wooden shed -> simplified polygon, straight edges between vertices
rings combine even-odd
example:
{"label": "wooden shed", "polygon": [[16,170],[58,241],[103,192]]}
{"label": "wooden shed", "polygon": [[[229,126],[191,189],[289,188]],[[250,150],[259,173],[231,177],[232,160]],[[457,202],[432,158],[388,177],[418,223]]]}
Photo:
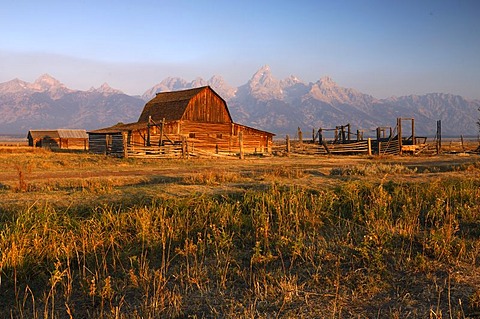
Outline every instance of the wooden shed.
{"label": "wooden shed", "polygon": [[57,129],[55,130],[30,130],[27,135],[28,141],[28,145],[34,147],[38,147],[54,149],[63,149],[82,150],[86,150],[88,145],[88,136],[86,130],[70,129]]}
{"label": "wooden shed", "polygon": [[91,152],[121,156],[156,156],[160,157],[177,156],[181,153],[196,154],[225,154],[239,153],[241,145],[245,153],[270,153],[274,134],[239,124],[233,122],[226,102],[209,86],[186,90],[160,93],[146,104],[137,122],[126,124],[118,124],[111,127],[88,132],[89,136],[89,147]]}

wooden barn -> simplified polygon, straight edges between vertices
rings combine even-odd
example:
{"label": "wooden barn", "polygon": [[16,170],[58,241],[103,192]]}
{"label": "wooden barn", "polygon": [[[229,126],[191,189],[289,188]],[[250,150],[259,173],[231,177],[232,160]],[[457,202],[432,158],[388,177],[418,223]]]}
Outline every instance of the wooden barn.
{"label": "wooden barn", "polygon": [[86,130],[70,129],[58,129],[54,130],[29,130],[27,137],[29,146],[56,149],[86,150],[88,145],[88,136]]}
{"label": "wooden barn", "polygon": [[219,154],[270,153],[274,134],[239,124],[233,122],[226,103],[212,88],[207,86],[179,91],[158,93],[155,97],[146,104],[137,122],[126,124],[120,123],[111,127],[88,132],[90,152],[130,157],[140,156],[159,157],[175,157],[188,155]]}

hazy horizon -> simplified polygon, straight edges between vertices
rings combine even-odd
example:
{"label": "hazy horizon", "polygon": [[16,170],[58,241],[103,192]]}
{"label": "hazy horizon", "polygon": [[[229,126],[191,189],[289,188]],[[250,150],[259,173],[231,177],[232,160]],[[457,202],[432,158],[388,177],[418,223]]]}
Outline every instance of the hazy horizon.
{"label": "hazy horizon", "polygon": [[2,40],[0,47],[0,83],[18,78],[30,83],[46,72],[72,89],[87,90],[92,86],[99,87],[103,82],[130,95],[139,95],[169,76],[180,77],[188,81],[201,77],[207,80],[214,75],[220,75],[232,86],[244,85],[261,66],[269,65],[274,76],[279,79],[293,75],[305,82],[315,82],[325,76],[329,76],[342,87],[349,87],[378,98],[415,94],[438,93],[458,94],[470,99],[480,99],[480,40],[480,20],[476,17],[480,9],[480,2],[472,0],[429,1],[299,1],[225,2],[209,1],[199,2],[179,1],[172,3],[142,0],[133,3],[125,1],[99,2],[89,0],[80,2],[48,1],[14,1],[3,3],[0,15],[0,33]]}

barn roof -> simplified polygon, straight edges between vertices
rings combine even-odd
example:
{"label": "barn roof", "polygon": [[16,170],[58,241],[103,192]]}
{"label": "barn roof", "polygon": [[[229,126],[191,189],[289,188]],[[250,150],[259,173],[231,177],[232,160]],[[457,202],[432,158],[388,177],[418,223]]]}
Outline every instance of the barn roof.
{"label": "barn roof", "polygon": [[86,130],[70,129],[58,129],[54,130],[30,130],[28,134],[28,136],[34,139],[47,137],[54,138],[60,138],[65,139],[70,138],[87,139],[88,137]]}
{"label": "barn roof", "polygon": [[[204,86],[202,87],[178,91],[156,93],[158,94],[146,104],[138,121],[139,122],[148,122],[150,115],[155,121],[160,121],[164,118],[166,122],[170,121],[181,120],[191,99],[205,89],[209,89],[221,99],[226,104],[226,102],[213,90],[208,86]],[[227,107],[228,116],[231,117]]]}

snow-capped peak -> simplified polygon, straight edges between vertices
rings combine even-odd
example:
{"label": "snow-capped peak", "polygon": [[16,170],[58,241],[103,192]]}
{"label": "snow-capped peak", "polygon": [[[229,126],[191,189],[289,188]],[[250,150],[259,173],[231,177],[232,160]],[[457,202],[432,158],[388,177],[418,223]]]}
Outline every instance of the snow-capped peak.
{"label": "snow-capped peak", "polygon": [[332,78],[328,76],[323,76],[318,82],[320,86],[326,88],[330,88],[337,87],[336,81],[335,83]]}
{"label": "snow-capped peak", "polygon": [[15,93],[24,91],[29,89],[29,83],[23,81],[17,78],[7,82],[1,83],[0,84],[0,93],[6,94],[7,93]]}
{"label": "snow-capped peak", "polygon": [[280,81],[280,84],[283,90],[284,89],[290,87],[303,82],[295,76],[293,75],[288,76],[290,77],[285,78],[285,79]]}
{"label": "snow-capped peak", "polygon": [[34,88],[39,90],[40,91],[48,91],[52,89],[53,88],[65,88],[65,86],[59,81],[53,77],[48,74],[44,74],[38,78],[33,84]]}
{"label": "snow-capped peak", "polygon": [[117,89],[112,88],[108,83],[104,82],[99,88],[95,88],[93,87],[88,91],[93,92],[94,92],[106,94],[123,94],[123,92]]}
{"label": "snow-capped peak", "polygon": [[283,96],[283,91],[281,87],[280,83],[271,73],[269,65],[265,65],[258,70],[252,77],[248,83],[250,90],[251,94],[259,99],[281,99]]}

